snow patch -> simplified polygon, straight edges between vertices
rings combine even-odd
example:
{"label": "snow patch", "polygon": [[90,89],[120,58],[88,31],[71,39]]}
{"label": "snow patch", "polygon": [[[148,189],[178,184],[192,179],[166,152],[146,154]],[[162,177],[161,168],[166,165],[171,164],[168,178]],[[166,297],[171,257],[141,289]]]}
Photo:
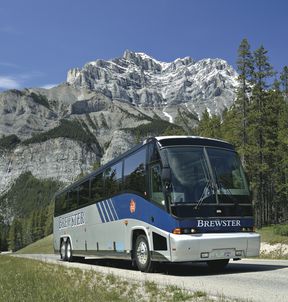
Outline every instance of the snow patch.
{"label": "snow patch", "polygon": [[164,110],[168,107],[166,106],[165,106],[162,112],[163,112],[164,116],[168,117],[170,123],[173,123],[173,117]]}

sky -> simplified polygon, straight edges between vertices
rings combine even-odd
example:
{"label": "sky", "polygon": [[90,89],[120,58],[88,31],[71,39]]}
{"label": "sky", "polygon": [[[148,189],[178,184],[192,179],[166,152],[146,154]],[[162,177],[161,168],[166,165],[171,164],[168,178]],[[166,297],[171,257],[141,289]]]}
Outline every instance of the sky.
{"label": "sky", "polygon": [[242,39],[247,38],[253,51],[263,45],[267,51],[270,62],[276,71],[280,72],[284,66],[288,64],[288,0],[282,0],[164,0],[24,0],[1,0],[0,5],[0,90],[39,87],[48,87],[65,82],[68,69],[82,66],[86,63],[100,58],[106,60],[122,56],[126,49],[138,52],[144,52],[158,60],[168,62],[184,57],[189,56],[196,60],[207,58],[222,58],[236,68],[237,50]]}

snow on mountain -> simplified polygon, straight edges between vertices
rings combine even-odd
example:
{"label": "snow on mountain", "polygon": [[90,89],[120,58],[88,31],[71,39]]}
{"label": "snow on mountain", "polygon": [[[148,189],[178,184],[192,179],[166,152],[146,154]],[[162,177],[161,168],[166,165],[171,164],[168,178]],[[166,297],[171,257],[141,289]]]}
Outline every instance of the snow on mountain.
{"label": "snow on mountain", "polygon": [[[191,110],[200,116],[207,107],[212,114],[218,114],[222,112],[225,107],[230,107],[235,98],[235,88],[237,88],[237,72],[225,61],[221,59],[205,59],[198,61],[194,61],[191,57],[179,58],[169,63],[159,61],[143,53],[139,53],[126,50],[123,57],[106,61],[102,60],[97,60],[86,64],[82,69],[76,68],[69,70],[67,77],[67,83],[75,87],[79,87],[94,91],[99,91],[108,97],[117,100],[126,101],[141,107],[160,107],[184,104]],[[168,117],[163,110],[164,115]]]}

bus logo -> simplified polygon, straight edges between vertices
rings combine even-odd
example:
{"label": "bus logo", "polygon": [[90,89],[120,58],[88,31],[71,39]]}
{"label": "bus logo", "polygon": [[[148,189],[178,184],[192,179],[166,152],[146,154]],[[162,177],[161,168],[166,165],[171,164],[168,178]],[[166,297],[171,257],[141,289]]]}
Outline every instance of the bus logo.
{"label": "bus logo", "polygon": [[131,198],[130,205],[130,212],[133,213],[136,211],[136,204],[134,200],[132,199]]}

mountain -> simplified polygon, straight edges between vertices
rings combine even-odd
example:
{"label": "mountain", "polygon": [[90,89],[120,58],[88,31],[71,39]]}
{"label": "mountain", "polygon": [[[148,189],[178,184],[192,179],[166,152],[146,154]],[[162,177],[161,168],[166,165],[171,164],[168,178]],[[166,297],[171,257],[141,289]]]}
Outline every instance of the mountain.
{"label": "mountain", "polygon": [[207,107],[212,114],[220,114],[225,107],[230,107],[235,97],[235,89],[237,86],[237,73],[226,61],[219,59],[207,59],[196,61],[189,57],[178,59],[169,63],[158,61],[143,53],[137,53],[126,50],[122,58],[107,61],[99,60],[86,64],[82,69],[76,68],[69,70],[67,77],[67,83],[74,87],[81,88],[85,88],[91,91],[100,91],[106,96],[114,100],[125,101],[141,107],[163,108],[164,115],[169,116],[165,114],[165,108],[174,107],[178,105],[183,105],[199,117]]}
{"label": "mountain", "polygon": [[68,71],[67,81],[51,89],[42,89],[38,88],[6,91],[0,94],[0,196],[7,192],[18,177],[27,171],[39,179],[53,178],[67,185],[81,175],[90,171],[96,163],[104,163],[128,149],[146,136],[162,134],[168,128],[170,132],[179,131],[192,134],[205,108],[211,114],[220,114],[226,108],[231,106],[235,98],[235,88],[237,88],[237,72],[222,59],[207,59],[196,61],[188,57],[168,63],[159,61],[143,53],[125,51],[123,57],[106,61],[98,60],[86,64],[82,69],[74,68]]}

